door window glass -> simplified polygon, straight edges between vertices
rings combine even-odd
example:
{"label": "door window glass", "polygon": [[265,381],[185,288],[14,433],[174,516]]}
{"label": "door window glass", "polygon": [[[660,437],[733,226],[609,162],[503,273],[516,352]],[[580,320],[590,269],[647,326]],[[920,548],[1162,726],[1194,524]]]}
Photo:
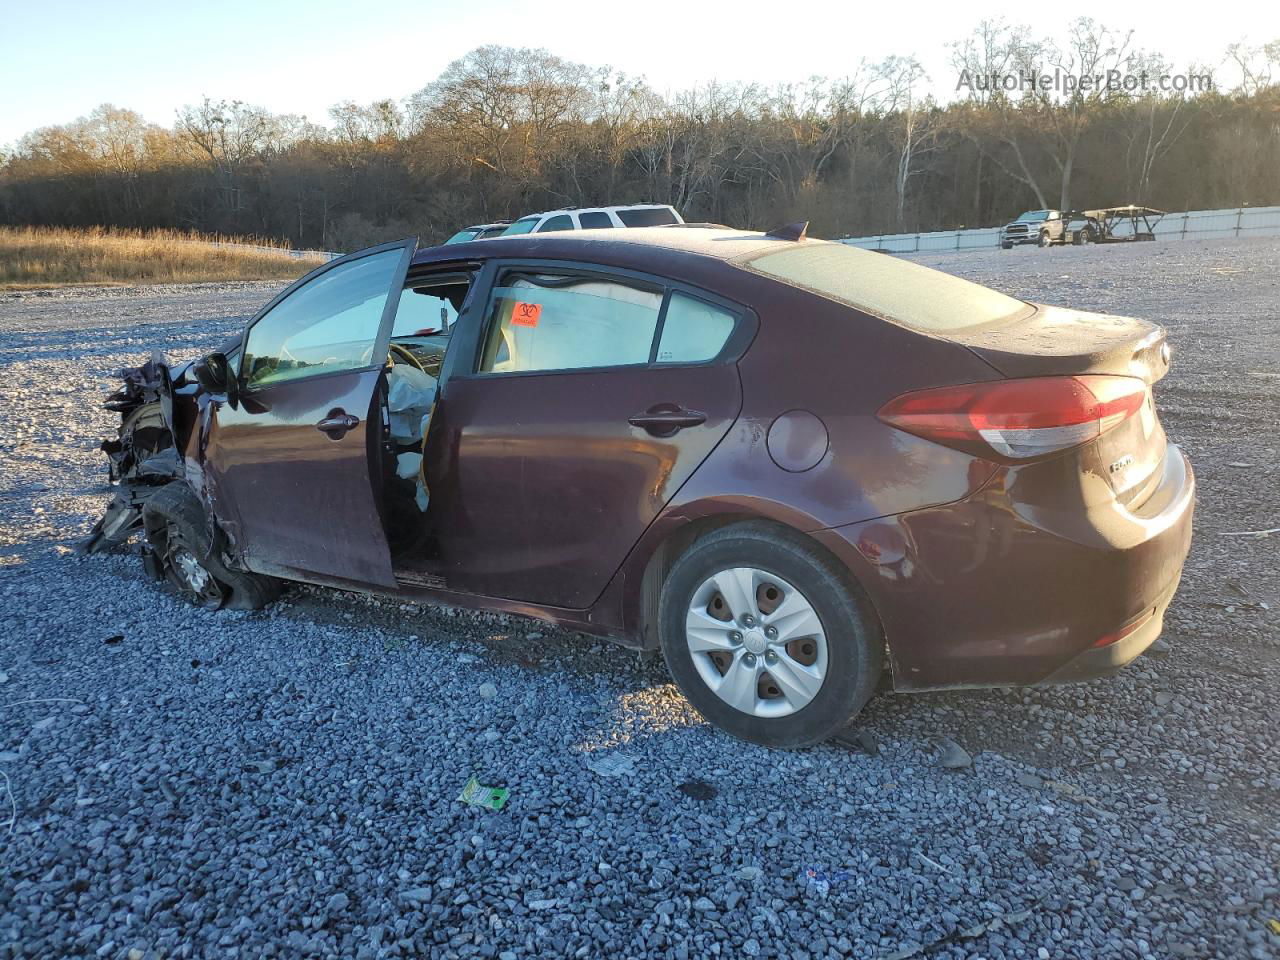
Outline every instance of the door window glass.
{"label": "door window glass", "polygon": [[489,316],[488,335],[479,368],[481,372],[509,372],[618,366],[648,363],[663,295],[618,282],[595,279],[507,274],[495,289]]}
{"label": "door window glass", "polygon": [[601,211],[579,213],[579,221],[582,229],[612,228],[613,224],[607,212]]}
{"label": "door window glass", "polygon": [[399,248],[355,260],[328,270],[287,296],[249,329],[241,373],[250,388],[338,370],[363,368],[374,364],[373,351],[386,301],[403,253]]}
{"label": "door window glass", "polygon": [[710,360],[721,352],[734,328],[735,316],[721,308],[678,292],[673,292],[668,307],[656,359],[660,363],[684,363]]}
{"label": "door window glass", "polygon": [[536,232],[547,232],[567,230],[572,230],[574,227],[573,222],[570,216],[562,214],[549,218]]}

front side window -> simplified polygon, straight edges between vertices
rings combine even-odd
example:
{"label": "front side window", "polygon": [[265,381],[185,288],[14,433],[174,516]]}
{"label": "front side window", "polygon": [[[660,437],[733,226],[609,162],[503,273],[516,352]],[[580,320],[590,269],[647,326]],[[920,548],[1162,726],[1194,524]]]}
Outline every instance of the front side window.
{"label": "front side window", "polygon": [[592,278],[509,272],[501,277],[493,295],[488,315],[488,333],[478,368],[481,373],[501,373],[635,365],[648,363],[663,299],[663,293],[615,281]]}
{"label": "front side window", "polygon": [[575,229],[571,216],[561,214],[550,218],[539,228],[537,232],[547,232],[569,230]]}
{"label": "front side window", "polygon": [[617,215],[624,225],[629,228],[676,224],[678,220],[670,209],[663,207],[616,211]]}
{"label": "front side window", "polygon": [[501,236],[509,236],[525,234],[532,232],[539,222],[539,217],[534,216],[517,220],[502,231]]}
{"label": "front side window", "polygon": [[663,324],[656,360],[660,363],[691,363],[711,360],[723,350],[735,326],[735,316],[722,308],[674,290],[671,296]]}
{"label": "front side window", "polygon": [[611,228],[614,226],[608,214],[602,211],[593,211],[579,214],[579,222],[582,229],[588,229]]}
{"label": "front side window", "polygon": [[480,231],[475,228],[466,228],[456,233],[445,241],[445,245],[466,242],[476,238]]}
{"label": "front side window", "polygon": [[384,310],[403,252],[395,248],[333,267],[288,295],[249,328],[240,373],[249,388],[340,370],[358,369],[373,365],[373,351]]}

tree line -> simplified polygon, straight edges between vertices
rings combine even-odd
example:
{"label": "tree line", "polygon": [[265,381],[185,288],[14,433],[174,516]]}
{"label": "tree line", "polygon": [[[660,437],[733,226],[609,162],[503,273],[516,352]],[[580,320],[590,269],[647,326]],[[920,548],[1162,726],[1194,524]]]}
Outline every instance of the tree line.
{"label": "tree line", "polygon": [[1160,55],[1137,48],[1134,36],[1081,17],[1056,38],[1038,38],[1006,21],[984,21],[948,50],[957,80],[955,96],[939,103],[919,62],[905,55],[857,62],[845,76],[771,86],[714,82],[663,97],[642,79],[572,62],[543,50],[482,46],[449,65],[440,76],[404,101],[336,105],[325,126],[237,101],[207,99],[179,110],[172,128],[160,127],[129,110],[104,103],[84,119],[31,132],[0,160],[0,223],[31,225],[157,227],[274,237],[305,247],[347,250],[411,233],[436,242],[463,226],[552,208],[646,201],[672,203],[689,219],[757,229],[806,218],[822,237],[995,225],[1028,208],[1109,206],[1133,202],[1170,210],[1280,204],[1280,42],[1232,45],[1223,59],[1236,81],[1228,88],[1199,84],[1212,71],[1194,66],[1178,72]]}

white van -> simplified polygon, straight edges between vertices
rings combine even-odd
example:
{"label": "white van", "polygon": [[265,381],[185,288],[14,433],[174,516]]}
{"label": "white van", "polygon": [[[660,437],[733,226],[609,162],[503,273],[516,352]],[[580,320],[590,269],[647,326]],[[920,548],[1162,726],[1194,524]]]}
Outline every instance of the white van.
{"label": "white van", "polygon": [[545,212],[520,218],[512,223],[499,236],[506,236],[567,230],[656,226],[684,223],[682,216],[670,205],[648,204],[634,204],[592,208],[567,208]]}

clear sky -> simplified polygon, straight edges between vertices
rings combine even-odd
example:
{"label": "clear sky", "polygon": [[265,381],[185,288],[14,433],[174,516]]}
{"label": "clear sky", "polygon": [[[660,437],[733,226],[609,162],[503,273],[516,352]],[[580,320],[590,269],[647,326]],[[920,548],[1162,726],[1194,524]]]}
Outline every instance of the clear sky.
{"label": "clear sky", "polygon": [[203,97],[234,98],[327,124],[330,104],[404,97],[428,83],[450,62],[483,43],[546,48],[565,58],[643,76],[661,92],[712,80],[774,82],[845,74],[860,57],[876,60],[891,54],[914,55],[925,65],[940,96],[954,90],[955,76],[947,61],[946,43],[970,32],[980,18],[1002,15],[1044,34],[1061,34],[1069,18],[1086,14],[1113,28],[1135,28],[1138,46],[1159,51],[1181,66],[1192,60],[1217,67],[1228,42],[1258,43],[1280,38],[1280,3],[1236,0],[1191,5],[1167,0],[1084,0],[1055,4],[989,0],[981,5],[951,2],[828,0],[768,3],[683,0],[541,0],[531,4],[504,0],[217,0],[0,0],[0,144],[11,143],[31,128],[74,120],[104,101],[137,110],[154,123],[171,126],[177,108]]}

